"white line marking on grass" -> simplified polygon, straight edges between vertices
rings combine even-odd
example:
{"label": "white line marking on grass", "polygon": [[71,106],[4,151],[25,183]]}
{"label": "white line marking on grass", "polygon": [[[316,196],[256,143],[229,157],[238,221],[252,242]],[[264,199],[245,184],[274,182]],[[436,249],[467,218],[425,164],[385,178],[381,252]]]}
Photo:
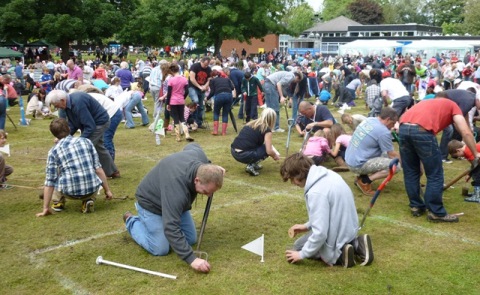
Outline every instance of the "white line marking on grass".
{"label": "white line marking on grass", "polygon": [[384,221],[410,229],[421,232],[426,233],[430,235],[442,237],[446,237],[452,239],[476,246],[480,246],[480,242],[478,241],[467,238],[454,234],[446,232],[428,228],[422,226],[416,225],[409,223],[396,220],[389,217],[376,215],[371,217],[371,219],[375,219]]}
{"label": "white line marking on grass", "polygon": [[110,232],[99,234],[85,238],[77,240],[75,240],[67,241],[59,245],[47,247],[47,248],[38,249],[32,252],[33,255],[43,254],[44,253],[53,251],[59,249],[72,246],[78,244],[91,241],[91,240],[98,239],[109,236],[118,234],[127,231],[124,229],[120,230],[118,230]]}
{"label": "white line marking on grass", "polygon": [[55,275],[57,280],[62,286],[65,289],[72,292],[72,294],[80,295],[84,295],[91,294],[90,292],[84,289],[75,282],[70,279],[62,274],[57,272]]}
{"label": "white line marking on grass", "polygon": [[[244,186],[250,188],[271,192],[275,188],[263,186],[257,185],[239,180],[235,179],[229,179],[225,178],[225,181],[231,182],[231,183]],[[276,190],[271,193],[272,196],[277,195],[285,195],[289,197],[299,198],[303,200],[303,190],[298,190],[296,191],[292,190],[288,191],[284,190]]]}

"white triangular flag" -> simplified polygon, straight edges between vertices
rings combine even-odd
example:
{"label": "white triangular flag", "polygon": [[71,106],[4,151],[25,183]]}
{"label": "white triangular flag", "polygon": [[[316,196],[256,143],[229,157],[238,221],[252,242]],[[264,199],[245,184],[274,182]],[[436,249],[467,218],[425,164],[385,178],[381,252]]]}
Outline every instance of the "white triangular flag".
{"label": "white triangular flag", "polygon": [[8,144],[4,145],[6,146],[0,147],[0,152],[1,152],[8,155],[10,158],[10,145]]}
{"label": "white triangular flag", "polygon": [[262,234],[262,236],[251,242],[241,247],[242,248],[253,253],[261,256],[261,262],[264,262],[264,234]]}

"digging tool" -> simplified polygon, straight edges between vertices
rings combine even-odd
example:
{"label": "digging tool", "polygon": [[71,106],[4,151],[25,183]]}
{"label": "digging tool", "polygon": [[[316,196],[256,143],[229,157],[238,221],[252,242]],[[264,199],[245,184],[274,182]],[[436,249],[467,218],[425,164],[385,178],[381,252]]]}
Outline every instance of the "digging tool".
{"label": "digging tool", "polygon": [[289,119],[288,120],[288,133],[286,147],[286,157],[288,157],[289,148],[291,133],[292,127],[294,126],[294,122],[293,118]]}
{"label": "digging tool", "polygon": [[305,147],[308,141],[308,140],[312,134],[312,130],[308,131],[305,128],[305,133],[300,152],[301,153],[303,154]]}
{"label": "digging tool", "polygon": [[478,159],[474,159],[471,164],[471,167],[463,172],[457,176],[452,180],[443,186],[443,190],[445,190],[450,187],[462,178],[467,175],[472,176],[473,173],[480,169],[479,161]]}
{"label": "digging tool", "polygon": [[374,205],[379,195],[384,188],[392,178],[395,173],[398,163],[399,165],[399,159],[397,158],[393,158],[389,165],[389,174],[377,189],[375,193],[370,202],[369,206],[365,212],[359,227],[359,230],[363,227],[367,216],[371,209]]}
{"label": "digging tool", "polygon": [[201,243],[203,239],[203,235],[205,230],[211,205],[213,198],[213,193],[212,195],[208,197],[207,202],[205,209],[203,218],[197,243],[197,248],[194,252],[199,258],[208,257],[207,253],[200,250]]}

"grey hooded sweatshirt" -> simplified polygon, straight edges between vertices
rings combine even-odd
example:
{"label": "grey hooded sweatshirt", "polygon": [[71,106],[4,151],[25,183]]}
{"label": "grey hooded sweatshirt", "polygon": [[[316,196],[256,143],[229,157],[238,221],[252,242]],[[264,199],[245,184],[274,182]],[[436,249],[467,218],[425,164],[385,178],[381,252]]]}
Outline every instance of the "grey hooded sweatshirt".
{"label": "grey hooded sweatshirt", "polygon": [[304,192],[309,220],[305,224],[312,233],[303,247],[300,254],[302,258],[320,258],[327,263],[334,265],[341,254],[341,250],[344,245],[352,241],[356,237],[358,229],[358,219],[352,191],[339,174],[320,166],[312,166],[309,171],[304,190]]}

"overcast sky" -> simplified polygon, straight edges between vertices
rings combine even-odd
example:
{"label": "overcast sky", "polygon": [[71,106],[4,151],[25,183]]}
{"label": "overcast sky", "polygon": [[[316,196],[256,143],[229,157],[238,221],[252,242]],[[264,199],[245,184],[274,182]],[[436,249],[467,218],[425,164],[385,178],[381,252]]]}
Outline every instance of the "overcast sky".
{"label": "overcast sky", "polygon": [[322,0],[306,0],[306,2],[316,11],[314,12],[318,12],[321,4],[322,2]]}

